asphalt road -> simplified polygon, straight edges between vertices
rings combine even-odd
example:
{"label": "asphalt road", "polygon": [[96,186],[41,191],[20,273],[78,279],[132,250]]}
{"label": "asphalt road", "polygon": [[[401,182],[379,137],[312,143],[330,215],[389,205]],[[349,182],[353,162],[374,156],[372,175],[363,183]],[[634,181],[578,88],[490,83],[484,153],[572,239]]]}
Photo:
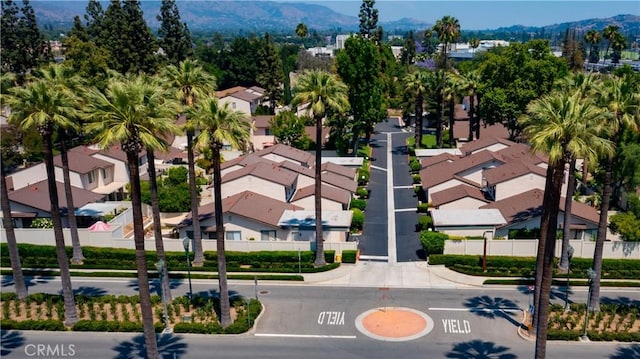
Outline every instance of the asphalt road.
{"label": "asphalt road", "polygon": [[[273,284],[259,282],[257,288],[251,283],[233,281],[230,286],[233,295],[253,296],[257,293],[265,309],[253,332],[237,336],[174,335],[160,337],[160,347],[167,358],[201,358],[299,358],[303,356],[311,358],[387,358],[401,355],[406,358],[531,358],[534,344],[518,337],[516,331],[522,308],[526,308],[531,298],[525,287],[510,287],[467,289],[426,289],[338,288],[318,286]],[[136,358],[141,350],[142,339],[139,335],[108,333],[54,333],[2,331],[2,358],[55,357],[100,358]],[[359,315],[371,309],[383,310],[392,307],[403,307],[417,310],[427,315],[434,328],[422,337],[406,342],[389,342],[372,339],[358,329],[355,322]],[[549,344],[549,358],[634,358],[628,353],[640,353],[639,346],[553,342]],[[132,294],[136,292],[136,280],[120,278],[87,278],[73,277],[77,291],[87,294]],[[609,290],[604,287],[603,300],[640,304],[640,293],[636,290]],[[31,292],[60,292],[59,278],[29,278]],[[217,282],[208,280],[193,280],[194,292],[216,294]],[[188,287],[184,281],[173,281],[173,296],[185,294]],[[581,287],[570,293],[571,301],[586,301],[586,291]],[[555,288],[555,302],[562,302],[564,290]],[[3,286],[11,282],[8,278],[3,277]],[[38,347],[43,349],[42,356],[37,353]]]}

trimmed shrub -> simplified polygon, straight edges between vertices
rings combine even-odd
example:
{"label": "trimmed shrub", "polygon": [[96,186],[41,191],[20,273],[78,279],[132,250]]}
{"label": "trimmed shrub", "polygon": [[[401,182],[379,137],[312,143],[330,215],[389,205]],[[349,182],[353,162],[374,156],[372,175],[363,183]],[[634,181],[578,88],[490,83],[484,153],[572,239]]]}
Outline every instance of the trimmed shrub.
{"label": "trimmed shrub", "polygon": [[417,212],[420,213],[427,213],[430,206],[430,204],[428,203],[419,203],[417,206]]}
{"label": "trimmed shrub", "polygon": [[351,224],[351,230],[354,231],[359,231],[363,229],[364,220],[365,218],[364,213],[360,210],[356,208],[355,208],[353,209],[352,210],[353,214]]}
{"label": "trimmed shrub", "polygon": [[174,325],[173,329],[174,333],[184,333],[207,334],[218,334],[222,333],[222,327],[216,322],[206,324],[200,323],[178,323]]}
{"label": "trimmed shrub", "polygon": [[422,231],[421,234],[420,239],[424,250],[427,256],[430,256],[434,254],[442,254],[444,250],[444,246],[445,242],[448,238],[447,234],[437,232],[429,231]]}
{"label": "trimmed shrub", "polygon": [[364,211],[366,207],[366,200],[362,199],[352,199],[350,203],[350,208],[356,208],[362,211]]}
{"label": "trimmed shrub", "polygon": [[421,167],[421,166],[420,162],[416,159],[414,159],[410,162],[409,166],[411,170],[411,172],[415,172],[413,173],[420,171]]}
{"label": "trimmed shrub", "polygon": [[369,181],[370,176],[370,172],[367,170],[363,168],[360,168],[358,171],[358,185],[361,186],[365,186]]}
{"label": "trimmed shrub", "polygon": [[3,330],[31,330],[54,331],[66,331],[67,329],[61,321],[53,320],[30,320],[18,321],[3,319],[0,324]]}
{"label": "trimmed shrub", "polygon": [[357,255],[357,250],[343,250],[342,255],[342,263],[356,263]]}
{"label": "trimmed shrub", "polygon": [[367,199],[369,196],[369,191],[364,187],[358,187],[356,192],[357,196],[361,199]]}
{"label": "trimmed shrub", "polygon": [[433,224],[433,220],[431,216],[427,215],[423,216],[420,216],[418,222],[418,226],[420,229],[421,230],[426,230],[431,227],[432,227]]}
{"label": "trimmed shrub", "polygon": [[335,250],[324,250],[324,255],[326,263],[330,264],[335,262]]}
{"label": "trimmed shrub", "polygon": [[421,183],[421,178],[419,174],[416,174],[412,175],[412,178],[413,184],[417,184]]}

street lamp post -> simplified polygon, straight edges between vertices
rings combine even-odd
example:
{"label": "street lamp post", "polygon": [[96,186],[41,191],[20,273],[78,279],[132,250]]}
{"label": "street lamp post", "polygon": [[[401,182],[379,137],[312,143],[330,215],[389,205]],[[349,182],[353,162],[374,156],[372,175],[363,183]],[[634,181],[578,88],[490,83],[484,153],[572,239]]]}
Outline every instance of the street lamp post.
{"label": "street lamp post", "polygon": [[[160,285],[161,297],[163,305],[163,318],[165,326],[163,333],[169,333],[171,330],[169,326],[168,313],[166,297],[165,292],[162,285]],[[158,275],[160,279],[163,278],[164,272],[166,268],[164,260],[160,259],[156,264],[156,267],[158,271]]]}
{"label": "street lamp post", "polygon": [[190,269],[189,247],[190,242],[190,238],[186,237],[185,237],[182,242],[183,242],[183,246],[185,250],[186,260],[188,273],[189,291],[188,296],[190,304],[191,306],[192,301],[192,297],[193,295],[191,278]]}
{"label": "street lamp post", "polygon": [[589,280],[589,284],[587,301],[586,305],[585,318],[583,334],[580,339],[583,341],[589,341],[588,335],[587,333],[588,319],[590,307],[590,300],[593,280],[595,279],[596,273],[593,269],[590,268],[587,272]]}
{"label": "street lamp post", "polygon": [[570,273],[570,271],[572,258],[574,253],[574,248],[570,245],[569,245],[567,253],[568,253],[568,264],[566,281],[565,294],[565,302],[564,311],[567,312],[569,308],[568,307],[569,298],[568,300],[569,293]]}
{"label": "street lamp post", "polygon": [[298,272],[300,276],[301,273],[301,251],[299,247],[298,252]]}
{"label": "street lamp post", "polygon": [[494,232],[490,231],[485,231],[483,234],[484,243],[483,244],[483,263],[482,261],[483,272],[487,272],[486,258],[487,254],[487,234],[491,234]]}

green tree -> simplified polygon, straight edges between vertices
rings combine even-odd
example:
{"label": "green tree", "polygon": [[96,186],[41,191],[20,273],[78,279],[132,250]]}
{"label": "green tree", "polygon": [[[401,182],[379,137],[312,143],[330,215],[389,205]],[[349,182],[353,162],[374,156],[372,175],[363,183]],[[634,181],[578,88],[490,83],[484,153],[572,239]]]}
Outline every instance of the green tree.
{"label": "green tree", "polygon": [[24,73],[21,61],[21,44],[19,20],[19,9],[15,2],[11,0],[3,0],[1,9],[2,13],[1,17],[0,28],[2,47],[2,55],[0,58],[2,65],[2,73],[9,72],[20,74]]}
{"label": "green tree", "polygon": [[575,29],[571,29],[567,28],[565,32],[565,36],[562,45],[562,56],[567,63],[569,70],[574,71],[582,71],[584,66],[584,60],[582,54],[582,49],[579,43],[576,38],[576,33]]}
{"label": "green tree", "polygon": [[314,192],[315,196],[316,246],[316,257],[314,262],[315,266],[320,267],[326,264],[324,256],[324,240],[322,226],[321,186],[322,180],[321,168],[322,122],[328,112],[333,112],[337,113],[346,112],[349,106],[347,94],[348,88],[339,78],[326,72],[317,70],[306,71],[298,78],[298,82],[294,88],[294,98],[291,105],[295,108],[300,105],[304,105],[308,114],[312,114],[316,125],[315,174],[315,179]]}
{"label": "green tree", "polygon": [[161,88],[145,76],[138,76],[133,77],[115,78],[110,81],[104,93],[94,88],[88,90],[88,101],[85,110],[90,121],[87,127],[87,132],[96,134],[97,144],[102,148],[108,148],[117,143],[126,154],[129,174],[134,230],[135,254],[140,302],[147,358],[157,358],[158,354],[150,295],[149,281],[144,238],[143,215],[142,217],[140,179],[138,159],[140,152],[145,148],[161,148],[162,144],[159,135],[173,126],[173,113]]}
{"label": "green tree", "polygon": [[216,97],[206,97],[197,103],[195,107],[189,108],[188,115],[195,127],[202,129],[196,140],[198,148],[209,148],[212,152],[214,192],[214,209],[216,225],[217,258],[218,266],[220,302],[220,321],[223,329],[231,324],[229,292],[228,293],[226,262],[222,198],[221,157],[220,152],[224,144],[229,144],[236,148],[244,148],[249,141],[251,124],[248,120],[248,115],[230,108],[228,103],[220,104]]}
{"label": "green tree", "polygon": [[629,212],[621,212],[623,213],[618,213],[612,216],[610,220],[611,222],[609,226],[613,233],[619,233],[622,239],[626,241],[640,241],[640,219],[636,217],[633,213]]}
{"label": "green tree", "polygon": [[[607,130],[602,136],[610,139],[616,147],[620,146],[622,135],[626,129],[638,133],[640,126],[640,115],[638,111],[640,101],[637,84],[628,76],[622,78],[616,77],[610,77],[605,80],[601,89],[597,92],[599,104],[607,110],[608,116],[604,118],[603,125]],[[604,242],[606,241],[607,227],[613,180],[612,175],[615,158],[615,151],[601,156],[604,167],[604,179],[600,209],[600,215],[592,268],[595,272],[595,277],[592,282],[590,300],[590,310],[599,311],[600,282],[601,274]]]}
{"label": "green tree", "polygon": [[599,56],[601,37],[601,33],[596,30],[592,30],[587,31],[584,37],[585,42],[590,45],[589,56],[589,63],[599,63]]}
{"label": "green tree", "polygon": [[291,111],[282,111],[276,115],[270,121],[269,126],[270,130],[273,134],[278,142],[293,147],[302,149],[310,140],[305,132],[305,121],[301,118]]}
{"label": "green tree", "polygon": [[129,72],[136,73],[142,72],[149,73],[153,73],[156,68],[157,59],[155,54],[158,49],[157,41],[144,19],[139,0],[127,0],[122,7],[124,14],[125,30],[122,38],[123,44],[122,52],[123,58],[119,59],[122,74]]}
{"label": "green tree", "polygon": [[284,78],[282,62],[274,43],[269,33],[265,33],[259,52],[260,64],[260,70],[257,75],[256,79],[259,85],[265,89],[265,95],[270,105],[271,114],[275,114],[275,110],[278,104],[283,99],[283,86]]}
{"label": "green tree", "polygon": [[447,15],[437,21],[433,27],[433,31],[437,32],[437,37],[441,44],[441,53],[443,66],[442,67],[444,70],[448,69],[448,65],[447,61],[448,55],[447,56],[449,45],[457,40],[460,35],[460,25],[458,20],[454,17]]}
{"label": "green tree", "polygon": [[73,119],[77,118],[76,100],[67,92],[51,86],[46,82],[41,80],[29,83],[23,88],[15,88],[7,103],[12,110],[9,121],[24,129],[36,128],[40,135],[44,144],[44,155],[47,180],[56,249],[57,260],[59,265],[65,311],[65,323],[70,326],[78,320],[70,275],[68,258],[66,252],[59,205],[55,173],[53,150],[53,136],[56,129],[73,127],[75,125]]}
{"label": "green tree", "polygon": [[386,113],[384,102],[383,84],[381,80],[381,58],[377,47],[372,41],[358,35],[346,39],[344,50],[339,52],[336,58],[337,72],[348,87],[348,96],[353,122],[351,127],[353,144],[353,155],[357,156],[357,148],[360,134],[364,133],[368,143],[375,124],[385,119]]}
{"label": "green tree", "polygon": [[520,136],[522,128],[517,119],[526,111],[527,104],[541,95],[550,92],[556,79],[564,77],[567,73],[567,65],[563,60],[552,56],[548,41],[538,40],[533,40],[524,44],[514,43],[507,47],[498,48],[488,51],[485,58],[480,67],[482,81],[485,85],[479,92],[479,106],[478,113],[485,123],[492,125],[496,123],[501,123],[507,128],[512,139],[516,139]]}
{"label": "green tree", "polygon": [[103,29],[103,23],[105,15],[105,12],[101,4],[98,0],[89,0],[86,9],[86,13],[84,17],[87,24],[87,33],[90,39],[97,40],[101,38]]}
{"label": "green tree", "polygon": [[619,63],[621,56],[622,50],[624,50],[627,46],[626,38],[621,34],[617,33],[613,40],[611,44],[611,48],[613,49],[612,59],[612,63]]}
{"label": "green tree", "polygon": [[65,65],[73,69],[78,76],[87,80],[87,82],[93,84],[100,89],[104,89],[109,75],[109,60],[111,56],[109,52],[106,48],[97,46],[95,42],[90,40],[83,40],[78,36],[72,35],[64,39],[64,43],[65,49],[64,53],[65,57]]}
{"label": "green tree", "polygon": [[619,26],[615,25],[607,25],[602,31],[602,38],[608,40],[606,49],[605,54],[603,58],[603,61],[605,61],[608,55],[610,49],[614,40],[619,33]]}
{"label": "green tree", "polygon": [[359,18],[359,34],[365,38],[370,39],[375,38],[376,34],[376,30],[378,26],[378,9],[375,9],[375,0],[363,0],[360,7]]}
{"label": "green tree", "polygon": [[480,44],[480,40],[477,38],[474,37],[469,40],[469,45],[474,51],[478,48]]}
{"label": "green tree", "polygon": [[591,102],[583,101],[580,92],[552,92],[552,93],[530,103],[527,108],[527,113],[521,120],[525,135],[530,142],[532,151],[541,151],[547,153],[549,157],[542,209],[536,273],[536,285],[534,302],[535,308],[534,324],[536,328],[536,358],[545,358],[548,323],[548,309],[553,271],[553,262],[555,250],[558,212],[565,167],[568,158],[582,156],[595,160],[600,154],[613,150],[610,142],[598,136],[600,132],[599,122],[603,115],[603,111]]}
{"label": "green tree", "polygon": [[400,57],[400,61],[403,65],[408,66],[414,63],[416,55],[416,49],[414,35],[412,30],[407,35]]}
{"label": "green tree", "polygon": [[473,142],[475,133],[475,137],[479,139],[480,129],[480,119],[476,114],[475,108],[477,92],[481,85],[481,73],[477,70],[472,70],[465,73],[456,73],[453,75],[453,79],[457,86],[463,94],[469,97],[469,108],[468,112],[469,116],[469,129],[468,140]]}
{"label": "green tree", "polygon": [[[215,78],[204,70],[196,61],[190,60],[186,60],[181,62],[178,66],[171,65],[166,67],[163,72],[162,76],[167,82],[169,88],[173,89],[176,98],[183,106],[182,112],[184,113],[193,108],[200,98],[205,98],[213,93],[216,85]],[[187,118],[184,128],[187,138],[187,148],[190,192],[191,196],[191,208],[193,223],[193,245],[194,255],[193,266],[202,266],[204,263],[204,258],[198,212],[199,199],[196,187],[195,165],[194,152],[194,140],[195,131],[200,129],[196,126],[197,122],[194,122]]]}
{"label": "green tree", "polygon": [[[68,150],[72,136],[80,131],[81,121],[79,116],[75,118],[71,118],[73,124],[64,128],[59,128],[57,132],[60,145],[60,152],[64,184],[65,197],[67,205],[67,214],[72,243],[73,253],[71,260],[71,264],[82,264],[85,259],[80,242],[78,233],[77,220],[75,214],[75,208],[69,170]],[[82,79],[78,77],[72,69],[60,64],[53,64],[45,67],[34,70],[33,76],[46,82],[50,87],[62,92],[66,92],[70,98],[76,102],[75,107],[80,109],[83,104],[82,98],[75,94],[81,93]]]}
{"label": "green tree", "polygon": [[174,65],[178,64],[192,54],[192,46],[191,35],[186,23],[182,23],[178,7],[177,6],[175,0],[162,0],[160,14],[156,17],[161,23],[158,31],[159,35],[159,46],[162,48],[169,63]]}
{"label": "green tree", "polygon": [[296,36],[298,36],[301,40],[303,42],[302,47],[304,47],[304,37],[305,39],[308,35],[308,29],[306,25],[302,22],[297,25],[295,30]]}
{"label": "green tree", "polygon": [[428,73],[424,70],[418,69],[413,72],[408,73],[403,79],[404,86],[413,99],[414,107],[413,111],[416,120],[415,123],[415,140],[416,148],[420,148],[422,146],[423,124],[423,119],[425,94],[428,90]]}

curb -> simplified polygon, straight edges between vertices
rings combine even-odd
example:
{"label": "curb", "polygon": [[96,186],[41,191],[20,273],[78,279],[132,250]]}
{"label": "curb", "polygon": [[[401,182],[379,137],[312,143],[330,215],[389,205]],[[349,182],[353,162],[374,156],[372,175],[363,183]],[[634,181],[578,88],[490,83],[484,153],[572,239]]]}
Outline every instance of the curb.
{"label": "curb", "polygon": [[531,338],[526,332],[524,327],[526,327],[526,323],[527,315],[528,311],[522,311],[523,315],[522,321],[521,322],[521,326],[518,326],[517,331],[518,336],[522,339],[528,342],[535,342],[535,337]]}
{"label": "curb", "polygon": [[[438,274],[432,271],[429,271],[429,273],[441,279],[447,280],[448,281],[454,283],[471,287],[480,288],[484,288],[484,284],[479,284],[481,285],[467,283],[452,279]],[[438,266],[440,265],[428,265],[427,269],[428,271],[430,267]],[[443,264],[442,267],[446,268]],[[457,273],[459,272],[454,272]]]}

